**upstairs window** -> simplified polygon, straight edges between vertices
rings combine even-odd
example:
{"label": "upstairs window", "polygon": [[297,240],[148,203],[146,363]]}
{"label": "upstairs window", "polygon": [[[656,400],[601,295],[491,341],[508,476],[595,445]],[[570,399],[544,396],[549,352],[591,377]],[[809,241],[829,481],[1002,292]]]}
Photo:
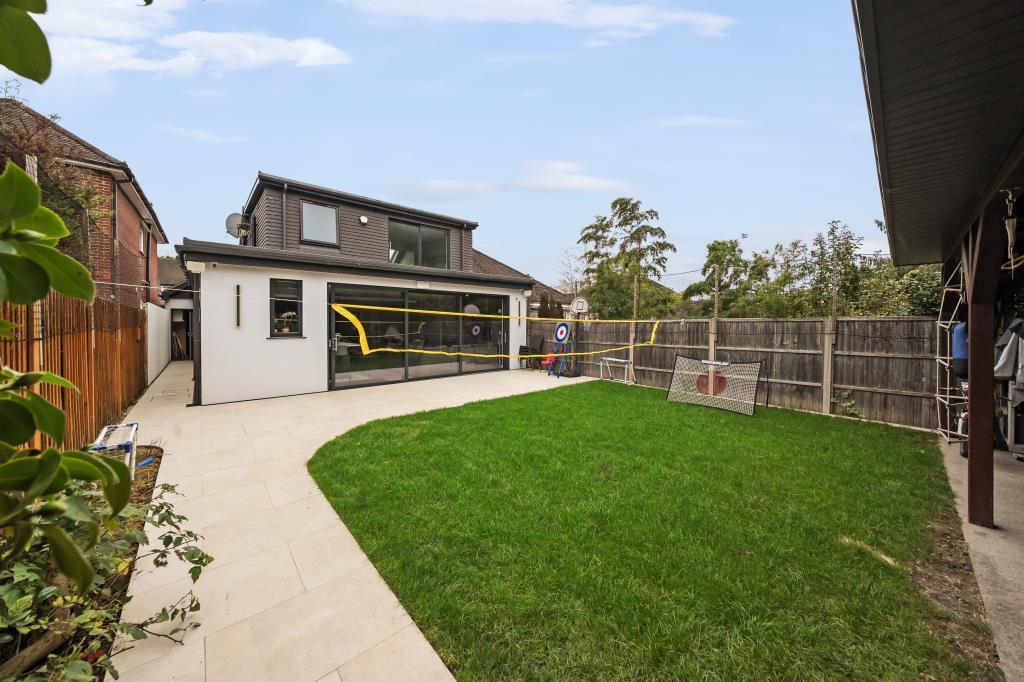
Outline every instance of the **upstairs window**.
{"label": "upstairs window", "polygon": [[301,221],[301,241],[334,245],[338,245],[337,214],[337,208],[308,202],[302,202]]}
{"label": "upstairs window", "polygon": [[298,280],[270,279],[270,314],[271,320],[270,337],[297,337],[302,335],[302,282]]}
{"label": "upstairs window", "polygon": [[393,263],[438,268],[449,268],[449,230],[424,226],[396,221],[391,221],[389,225],[389,261]]}

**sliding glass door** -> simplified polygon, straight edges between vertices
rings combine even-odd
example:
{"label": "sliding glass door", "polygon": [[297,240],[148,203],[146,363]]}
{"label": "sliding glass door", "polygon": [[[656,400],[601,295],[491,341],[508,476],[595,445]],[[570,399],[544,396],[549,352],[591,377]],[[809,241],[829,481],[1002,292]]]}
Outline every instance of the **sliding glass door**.
{"label": "sliding glass door", "polygon": [[[422,353],[408,353],[408,360],[409,379],[456,374],[459,373],[459,357],[455,355],[444,355],[440,353],[457,353],[459,346],[459,334],[460,318],[455,316],[442,316],[425,313],[409,313],[408,337],[410,350],[426,351]],[[455,312],[459,310],[459,295],[434,293],[417,291],[411,291],[407,293],[408,308],[428,311]],[[435,355],[427,353],[439,353]]]}
{"label": "sliding glass door", "polygon": [[331,388],[344,388],[506,368],[508,362],[502,358],[468,357],[457,354],[492,355],[507,354],[508,320],[483,317],[506,314],[508,297],[334,284],[329,286],[329,301],[336,303],[465,314],[449,315],[354,308],[350,311],[360,322],[370,348],[426,351],[421,353],[391,352],[362,353],[356,326],[331,308],[328,345]]}
{"label": "sliding glass door", "polygon": [[[333,335],[329,342],[333,388],[401,381],[405,379],[405,353],[382,352],[365,355],[361,351],[358,332],[354,325],[331,308],[331,323],[328,331]],[[389,348],[405,350],[405,314],[400,312],[353,309],[354,313],[361,323],[371,348]],[[405,307],[404,291],[395,289],[336,285],[330,285],[330,302],[398,308]]]}
{"label": "sliding glass door", "polygon": [[[508,354],[505,345],[507,320],[482,317],[464,317],[462,349],[467,355],[462,357],[462,372],[474,372],[502,368],[506,366],[505,358],[472,357],[482,355]],[[467,294],[463,296],[463,312],[471,314],[492,315],[505,315],[505,297]]]}

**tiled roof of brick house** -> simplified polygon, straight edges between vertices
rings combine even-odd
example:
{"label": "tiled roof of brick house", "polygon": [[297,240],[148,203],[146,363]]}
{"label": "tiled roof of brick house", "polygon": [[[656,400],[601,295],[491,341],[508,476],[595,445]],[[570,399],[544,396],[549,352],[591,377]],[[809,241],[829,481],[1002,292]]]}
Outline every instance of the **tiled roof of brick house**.
{"label": "tiled roof of brick house", "polygon": [[[529,276],[485,254],[478,250],[473,249],[473,271],[483,274],[525,277]],[[571,296],[538,281],[533,286],[534,298],[538,299],[545,295],[554,303],[567,304],[571,302]]]}

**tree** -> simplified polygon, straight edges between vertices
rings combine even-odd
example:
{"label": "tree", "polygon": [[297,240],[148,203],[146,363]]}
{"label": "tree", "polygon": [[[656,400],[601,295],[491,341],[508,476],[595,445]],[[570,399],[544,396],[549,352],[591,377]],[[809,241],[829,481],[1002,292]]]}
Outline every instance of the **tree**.
{"label": "tree", "polygon": [[581,295],[587,283],[585,274],[586,266],[581,252],[577,249],[563,249],[561,256],[558,289],[564,293],[574,298]]}
{"label": "tree", "polygon": [[841,222],[834,220],[807,245],[799,240],[746,256],[740,245],[744,235],[739,239],[713,241],[708,246],[702,279],[689,286],[683,293],[685,298],[692,301],[698,315],[711,316],[715,266],[720,272],[720,315],[724,317],[774,317],[827,316],[832,314],[834,300],[837,314],[874,315],[933,315],[937,310],[940,292],[939,271],[936,266],[896,267],[887,256],[880,254],[866,255],[858,253],[864,241]]}
{"label": "tree", "polygon": [[[611,203],[611,216],[596,216],[594,222],[582,229],[578,244],[583,246],[584,273],[588,280],[588,291],[593,299],[593,311],[606,317],[630,316],[636,320],[659,301],[663,304],[664,298],[651,290],[646,284],[659,278],[664,272],[667,264],[668,254],[676,251],[676,247],[667,240],[667,232],[655,223],[661,218],[656,210],[643,209],[641,201],[621,196]],[[622,290],[633,292],[625,316],[620,311],[612,315],[611,310],[621,311],[621,294]],[[648,299],[644,307],[644,291]]]}

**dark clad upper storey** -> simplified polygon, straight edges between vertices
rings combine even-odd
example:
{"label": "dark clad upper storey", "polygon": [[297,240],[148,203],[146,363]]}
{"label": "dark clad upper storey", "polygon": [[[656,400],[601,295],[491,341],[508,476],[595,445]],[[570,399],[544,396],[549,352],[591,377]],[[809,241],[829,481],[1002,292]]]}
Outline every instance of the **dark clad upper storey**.
{"label": "dark clad upper storey", "polygon": [[418,265],[467,272],[473,271],[473,231],[478,226],[476,222],[416,209],[260,172],[243,210],[250,219],[251,229],[243,245],[324,255],[334,255],[352,259],[404,265]]}

